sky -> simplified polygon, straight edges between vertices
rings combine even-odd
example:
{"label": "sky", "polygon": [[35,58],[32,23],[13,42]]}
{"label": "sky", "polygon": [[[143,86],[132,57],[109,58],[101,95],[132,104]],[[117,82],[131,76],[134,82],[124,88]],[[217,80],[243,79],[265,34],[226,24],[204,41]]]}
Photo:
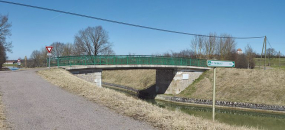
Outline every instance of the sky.
{"label": "sky", "polygon": [[[139,25],[182,32],[201,34],[206,35],[210,33],[222,34],[226,33],[236,37],[267,36],[269,43],[266,48],[271,47],[285,55],[285,42],[283,39],[285,36],[285,1],[265,0],[203,0],[11,0],[9,1],[77,13],[96,17]],[[79,31],[88,27],[102,26],[109,33],[109,40],[113,45],[113,49],[117,55],[127,55],[130,53],[138,55],[148,55],[162,53],[169,51],[173,51],[177,52],[186,49],[191,49],[190,44],[193,36],[170,33],[134,27],[92,19],[31,8],[8,4],[0,3],[0,15],[9,15],[9,21],[12,25],[11,30],[12,35],[7,40],[12,42],[14,47],[12,49],[13,53],[7,53],[8,59],[13,60],[20,58],[29,57],[34,50],[39,50],[55,42],[74,43],[74,37]],[[236,48],[244,49],[248,43],[256,52],[261,53],[264,38],[256,39],[236,40]]]}

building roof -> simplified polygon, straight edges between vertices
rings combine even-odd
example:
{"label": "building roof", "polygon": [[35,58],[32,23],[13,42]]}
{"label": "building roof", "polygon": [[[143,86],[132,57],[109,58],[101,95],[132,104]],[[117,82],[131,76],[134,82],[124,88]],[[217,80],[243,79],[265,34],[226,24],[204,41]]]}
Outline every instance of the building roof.
{"label": "building roof", "polygon": [[238,48],[237,51],[242,51],[242,49],[240,48]]}

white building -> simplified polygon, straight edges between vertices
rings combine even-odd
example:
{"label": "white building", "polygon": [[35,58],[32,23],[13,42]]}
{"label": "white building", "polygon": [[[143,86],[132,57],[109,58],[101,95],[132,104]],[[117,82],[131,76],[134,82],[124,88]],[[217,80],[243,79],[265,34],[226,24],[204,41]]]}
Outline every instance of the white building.
{"label": "white building", "polygon": [[244,53],[242,51],[239,47],[237,50],[237,54],[239,54],[239,55]]}

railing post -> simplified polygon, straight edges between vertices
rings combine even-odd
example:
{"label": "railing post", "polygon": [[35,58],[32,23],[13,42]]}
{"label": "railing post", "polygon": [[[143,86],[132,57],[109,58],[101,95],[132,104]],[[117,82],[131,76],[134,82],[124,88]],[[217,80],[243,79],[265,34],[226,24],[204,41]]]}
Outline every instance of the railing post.
{"label": "railing post", "polygon": [[198,67],[200,64],[200,59],[198,59]]}
{"label": "railing post", "polygon": [[127,56],[127,66],[128,64],[129,56]]}
{"label": "railing post", "polygon": [[57,65],[59,69],[59,58],[57,58]]}

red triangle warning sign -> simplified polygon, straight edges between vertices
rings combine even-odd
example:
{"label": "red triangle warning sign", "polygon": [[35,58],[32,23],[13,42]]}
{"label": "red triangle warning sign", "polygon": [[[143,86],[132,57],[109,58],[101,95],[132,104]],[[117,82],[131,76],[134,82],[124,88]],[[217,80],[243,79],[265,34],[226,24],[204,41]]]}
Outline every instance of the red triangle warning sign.
{"label": "red triangle warning sign", "polygon": [[46,51],[47,49],[48,53],[51,53],[53,47],[51,46],[46,46]]}

